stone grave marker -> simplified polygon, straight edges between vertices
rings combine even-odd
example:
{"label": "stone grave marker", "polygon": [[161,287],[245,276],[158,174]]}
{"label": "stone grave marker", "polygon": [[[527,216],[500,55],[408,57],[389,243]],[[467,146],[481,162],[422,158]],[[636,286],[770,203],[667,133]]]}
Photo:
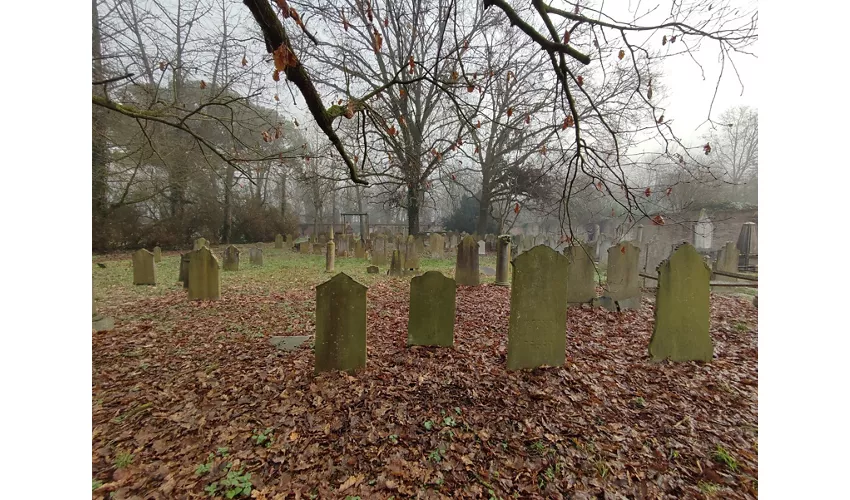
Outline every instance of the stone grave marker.
{"label": "stone grave marker", "polygon": [[153,247],[154,262],[157,263],[161,262],[162,256],[161,247],[157,246]]}
{"label": "stone grave marker", "polygon": [[99,314],[95,300],[93,290],[92,303],[92,329],[96,332],[100,332],[112,330],[114,327],[114,319],[110,317],[106,317],[101,314]]}
{"label": "stone grave marker", "polygon": [[293,238],[292,234],[288,234],[286,235],[285,244],[285,249],[290,250],[293,248],[294,239]]}
{"label": "stone grave marker", "polygon": [[367,267],[367,273],[370,274],[375,274],[379,273],[379,267],[374,265],[371,265]]}
{"label": "stone grave marker", "polygon": [[565,256],[544,245],[539,245],[516,257],[513,262],[507,360],[507,370],[514,370],[532,368],[543,366],[562,366],[565,362],[568,274],[569,262]]}
{"label": "stone grave marker", "polygon": [[669,359],[673,361],[711,361],[713,354],[713,343],[709,333],[709,285],[711,270],[705,263],[702,257],[692,245],[685,243],[676,248],[668,259],[658,266],[658,286],[656,294],[654,330],[649,345],[649,353],[654,361]]}
{"label": "stone grave marker", "polygon": [[276,348],[285,352],[295,351],[296,349],[310,340],[312,336],[273,336],[269,338],[269,343]]}
{"label": "stone grave marker", "polygon": [[714,227],[712,221],[707,215],[705,209],[702,209],[699,214],[699,217],[693,229],[693,233],[694,245],[696,249],[705,251],[712,249],[712,244]]}
{"label": "stone grave marker", "polygon": [[216,300],[220,299],[221,290],[220,285],[220,266],[218,260],[208,247],[204,246],[198,250],[190,252],[188,296],[190,300]]}
{"label": "stone grave marker", "polygon": [[330,273],[334,272],[335,264],[335,243],[333,238],[333,234],[331,233],[330,237],[326,244],[326,272]]}
{"label": "stone grave marker", "polygon": [[417,239],[412,236],[408,236],[403,263],[403,269],[407,270],[410,269],[419,269],[420,265]]}
{"label": "stone grave marker", "polygon": [[[714,264],[714,270],[724,272],[737,273],[738,271],[739,257],[739,252],[735,243],[733,242],[726,242],[724,246],[720,249],[717,258]],[[737,282],[737,279],[720,275],[716,275],[716,279],[720,281],[728,281]]]}
{"label": "stone grave marker", "polygon": [[479,256],[485,256],[486,254],[486,242],[483,240],[479,240],[477,243],[478,247],[477,251]]}
{"label": "stone grave marker", "polygon": [[263,258],[263,253],[262,249],[256,247],[249,250],[249,261],[251,265],[259,266],[263,266],[264,263]]}
{"label": "stone grave marker", "polygon": [[318,255],[320,255],[325,251],[326,245],[322,243],[313,243],[312,246],[312,253]]}
{"label": "stone grave marker", "polygon": [[373,248],[371,257],[371,263],[376,266],[385,266],[387,262],[387,248],[386,237],[382,234],[378,234],[373,241]]}
{"label": "stone grave marker", "polygon": [[283,237],[282,235],[278,233],[275,237],[275,249],[283,249],[284,241]]}
{"label": "stone grave marker", "polygon": [[190,256],[191,252],[184,253],[186,254],[181,254],[181,258],[179,270],[179,274],[178,281],[182,282],[184,289],[187,289],[189,285],[189,270]]}
{"label": "stone grave marker", "polygon": [[239,261],[240,251],[235,245],[230,245],[224,250],[223,267],[224,271],[239,271]]}
{"label": "stone grave marker", "polygon": [[312,243],[308,240],[306,240],[299,243],[299,250],[302,255],[310,254],[312,247]]}
{"label": "stone grave marker", "polygon": [[204,246],[208,246],[208,241],[204,238],[203,237],[196,239],[194,242],[193,250],[197,250]]}
{"label": "stone grave marker", "polygon": [[636,309],[640,307],[641,295],[639,276],[640,248],[629,242],[623,242],[608,249],[608,256],[607,279],[605,296],[609,297],[615,304],[615,309],[621,310]]}
{"label": "stone grave marker", "polygon": [[407,345],[436,346],[442,346],[449,347],[453,346],[453,334],[456,306],[456,285],[454,280],[444,276],[438,271],[429,271],[424,274],[413,278],[410,285],[410,306],[408,322],[408,338]]}
{"label": "stone grave marker", "polygon": [[480,283],[478,253],[476,243],[472,236],[465,236],[457,246],[457,254],[455,274],[455,279],[458,285],[478,286]]}
{"label": "stone grave marker", "polygon": [[564,254],[567,258],[569,262],[567,296],[568,303],[574,304],[590,303],[596,296],[596,271],[594,262],[591,255],[592,250],[578,243],[574,244],[564,249]]}
{"label": "stone grave marker", "polygon": [[366,367],[366,293],[367,287],[359,283],[344,273],[340,273],[316,288],[315,373],[333,370],[352,371]]}
{"label": "stone grave marker", "polygon": [[497,248],[496,277],[495,284],[501,286],[510,286],[509,275],[509,267],[511,256],[511,237],[508,233],[504,235],[500,235],[497,240]]}
{"label": "stone grave marker", "polygon": [[363,242],[360,240],[356,240],[355,243],[355,258],[360,259],[364,259],[365,257],[365,250],[363,246]]}
{"label": "stone grave marker", "polygon": [[399,250],[393,250],[390,268],[388,272],[388,276],[394,276],[398,277],[402,276],[402,268],[401,255]]}
{"label": "stone grave marker", "polygon": [[156,267],[154,261],[154,254],[146,249],[139,249],[132,255],[133,273],[133,283],[136,285],[156,285]]}

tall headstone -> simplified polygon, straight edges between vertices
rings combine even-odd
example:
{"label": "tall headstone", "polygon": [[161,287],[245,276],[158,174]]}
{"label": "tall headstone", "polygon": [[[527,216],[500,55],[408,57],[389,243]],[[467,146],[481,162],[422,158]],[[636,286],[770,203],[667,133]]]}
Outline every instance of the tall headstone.
{"label": "tall headstone", "polygon": [[367,287],[359,283],[344,273],[340,273],[316,288],[315,373],[333,370],[352,371],[366,367],[366,293]]}
{"label": "tall headstone", "polygon": [[465,236],[457,246],[457,254],[455,274],[455,281],[460,285],[476,286],[480,284],[478,251],[476,242],[471,236]]}
{"label": "tall headstone", "polygon": [[509,275],[509,266],[511,258],[511,237],[508,233],[504,235],[500,235],[497,240],[497,252],[496,273],[495,284],[501,286],[510,286]]}
{"label": "tall headstone", "polygon": [[335,262],[335,243],[333,239],[332,232],[330,238],[326,244],[326,272],[330,273],[334,272]]}
{"label": "tall headstone", "polygon": [[365,250],[363,246],[363,244],[361,240],[357,240],[355,243],[355,258],[360,259],[364,259],[365,257]]}
{"label": "tall headstone", "polygon": [[294,240],[292,234],[288,234],[286,235],[285,244],[285,249],[290,250],[292,249]]}
{"label": "tall headstone", "polygon": [[541,366],[561,366],[565,362],[568,273],[569,263],[567,258],[545,245],[539,245],[516,257],[513,262],[513,268],[508,339],[507,368],[511,370],[534,368]]}
{"label": "tall headstone", "polygon": [[608,249],[607,282],[605,296],[609,297],[617,306],[620,310],[635,309],[640,307],[641,294],[639,276],[640,248],[629,242],[623,242]]}
{"label": "tall headstone", "polygon": [[748,268],[751,264],[751,255],[757,255],[757,227],[755,223],[751,222],[743,223],[736,246],[739,252],[739,261],[741,266]]}
{"label": "tall headstone", "polygon": [[412,269],[419,269],[420,265],[419,258],[419,253],[417,249],[418,246],[417,239],[412,236],[408,236],[404,257],[403,264],[404,265],[403,269],[407,270]]}
{"label": "tall headstone", "polygon": [[154,254],[146,249],[140,249],[132,255],[133,273],[133,283],[136,285],[156,285],[156,267],[154,261]]}
{"label": "tall headstone", "polygon": [[711,271],[695,248],[689,244],[685,243],[674,250],[668,260],[662,262],[658,267],[658,286],[656,294],[654,330],[649,345],[649,353],[654,361],[669,359],[673,361],[711,361],[713,354],[713,345],[709,332],[709,284]]}
{"label": "tall headstone", "polygon": [[204,246],[208,246],[208,241],[204,238],[203,237],[196,239],[194,242],[193,250],[198,250],[202,247]]}
{"label": "tall headstone", "polygon": [[418,235],[414,237],[414,248],[416,252],[417,256],[423,255],[425,250],[424,239],[424,235]]}
{"label": "tall headstone", "polygon": [[575,304],[587,303],[596,298],[596,270],[594,262],[591,256],[592,250],[586,246],[574,241],[572,245],[564,249],[564,254],[569,261],[567,295],[567,299],[568,303]]}
{"label": "tall headstone", "polygon": [[183,288],[188,290],[189,284],[189,268],[191,253],[193,252],[188,252],[184,254],[181,254],[181,258],[179,270],[179,274],[178,281],[182,282]]}
{"label": "tall headstone", "polygon": [[249,249],[249,260],[251,265],[259,266],[263,266],[264,262],[263,261],[263,254],[262,249],[256,247]]}
{"label": "tall headstone", "polygon": [[161,262],[162,256],[161,249],[158,245],[153,248],[154,262],[157,263]]}
{"label": "tall headstone", "polygon": [[[727,242],[720,250],[718,254],[717,259],[714,263],[714,270],[723,272],[738,273],[739,253],[735,243],[733,242]],[[716,275],[716,279],[723,281],[730,281],[734,282],[738,279],[720,275]]]}
{"label": "tall headstone", "polygon": [[391,264],[388,273],[389,276],[401,277],[403,274],[403,269],[401,259],[401,254],[399,250],[393,250],[391,260]]}
{"label": "tall headstone", "polygon": [[704,251],[712,249],[713,232],[714,228],[713,223],[706,213],[704,208],[699,212],[699,217],[694,227],[694,247],[698,250]]}
{"label": "tall headstone", "polygon": [[410,287],[410,305],[408,325],[408,345],[439,346],[453,347],[453,334],[456,306],[456,285],[454,280],[444,276],[438,271],[429,271],[424,274],[413,278]]}
{"label": "tall headstone", "polygon": [[208,247],[204,246],[199,249],[190,253],[189,272],[189,280],[188,295],[190,300],[216,300],[220,299],[221,292],[220,283],[220,266],[218,260]]}
{"label": "tall headstone", "polygon": [[380,266],[385,266],[387,262],[387,244],[385,235],[379,233],[373,240],[373,250],[371,256],[371,261],[373,265]]}
{"label": "tall headstone", "polygon": [[486,254],[486,242],[483,240],[479,240],[477,243],[478,248],[477,249],[478,255],[481,256],[485,256]]}
{"label": "tall headstone", "polygon": [[275,237],[275,249],[283,249],[284,242],[284,238],[281,234],[277,234]]}
{"label": "tall headstone", "polygon": [[238,271],[239,269],[240,251],[237,247],[233,245],[229,245],[224,251],[223,266],[223,271]]}

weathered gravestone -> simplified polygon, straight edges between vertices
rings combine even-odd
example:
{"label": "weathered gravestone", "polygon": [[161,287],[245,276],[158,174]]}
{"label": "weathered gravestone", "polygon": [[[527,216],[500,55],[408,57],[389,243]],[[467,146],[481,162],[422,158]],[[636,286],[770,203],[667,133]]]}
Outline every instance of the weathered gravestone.
{"label": "weathered gravestone", "polygon": [[713,234],[714,228],[712,221],[707,215],[705,209],[702,209],[699,214],[699,217],[693,228],[693,234],[694,246],[699,250],[710,250],[712,247]]}
{"label": "weathered gravestone", "polygon": [[403,263],[403,269],[407,270],[412,269],[419,269],[420,265],[419,258],[419,252],[417,248],[419,244],[417,239],[412,236],[408,236]]}
{"label": "weathered gravestone", "polygon": [[189,278],[188,295],[190,300],[216,300],[220,299],[220,281],[219,264],[218,260],[208,247],[204,247],[190,253],[189,270]]}
{"label": "weathered gravestone", "polygon": [[292,235],[287,233],[285,241],[285,249],[290,250],[294,247],[293,246],[294,240]]}
{"label": "weathered gravestone", "polygon": [[312,244],[309,240],[304,240],[306,241],[303,241],[298,244],[300,253],[305,255],[310,253],[311,252]]}
{"label": "weathered gravestone", "polygon": [[432,258],[439,259],[444,259],[444,249],[445,245],[444,238],[441,234],[436,233],[432,233],[430,237],[429,246],[429,250]]}
{"label": "weathered gravestone", "polygon": [[269,342],[276,348],[285,352],[295,351],[299,347],[309,341],[312,337],[308,336],[273,336],[269,338]]}
{"label": "weathered gravestone", "polygon": [[596,287],[596,270],[594,262],[591,255],[592,250],[581,244],[575,242],[564,250],[564,254],[567,258],[569,262],[568,276],[567,299],[568,303],[573,304],[579,304],[591,302],[596,296],[595,285]]}
{"label": "weathered gravestone", "polygon": [[418,256],[424,254],[425,249],[424,240],[424,236],[418,234],[414,239],[414,248]]}
{"label": "weathered gravestone", "polygon": [[154,262],[157,263],[161,262],[162,256],[161,248],[158,246],[153,247]]}
{"label": "weathered gravestone", "polygon": [[275,249],[283,249],[284,242],[284,238],[281,234],[277,234],[275,237]]}
{"label": "weathered gravestone", "polygon": [[156,267],[154,261],[154,254],[145,249],[140,249],[132,255],[133,273],[133,283],[136,285],[156,285]]}
{"label": "weathered gravestone", "polygon": [[620,310],[635,309],[640,307],[641,295],[639,277],[639,264],[640,248],[629,242],[623,242],[608,249],[608,261],[606,291],[605,296],[611,299],[612,303],[607,304]]}
{"label": "weathered gravestone", "polygon": [[385,266],[387,262],[387,257],[386,246],[387,248],[386,238],[383,234],[379,234],[374,239],[373,248],[371,258],[371,263],[376,266]]}
{"label": "weathered gravestone", "polygon": [[477,247],[478,255],[482,256],[486,255],[486,242],[483,240],[479,240],[477,243],[478,249]]}
{"label": "weathered gravestone", "polygon": [[513,268],[508,339],[507,370],[514,370],[547,366],[561,366],[565,362],[568,273],[569,263],[567,258],[545,245],[539,245],[516,257],[513,262]]}
{"label": "weathered gravestone", "polygon": [[375,274],[379,273],[379,267],[374,265],[371,265],[367,267],[367,273],[370,274]]}
{"label": "weathered gravestone", "polygon": [[249,261],[251,265],[262,266],[264,265],[263,258],[263,253],[261,249],[256,247],[249,250]]}
{"label": "weathered gravestone", "polygon": [[238,248],[233,245],[229,245],[224,252],[223,267],[224,271],[239,271],[239,260],[240,252]]}
{"label": "weathered gravestone", "polygon": [[438,271],[429,271],[424,274],[413,278],[410,287],[410,306],[408,322],[408,346],[416,345],[429,346],[442,346],[449,347],[453,346],[453,334],[456,304],[456,285],[454,280],[444,276]]}
{"label": "weathered gravestone", "polygon": [[685,243],[674,250],[668,260],[662,262],[658,267],[658,286],[656,294],[654,330],[649,345],[650,355],[654,361],[668,359],[675,361],[711,361],[713,354],[713,345],[709,332],[709,283],[711,271],[701,256],[692,245]]}
{"label": "weathered gravestone", "polygon": [[[718,254],[717,259],[714,264],[714,270],[723,272],[736,273],[738,272],[739,254],[736,244],[733,242],[727,242],[720,250]],[[738,281],[737,279],[720,275],[716,275],[716,279],[724,281],[730,281],[734,282]]]}
{"label": "weathered gravestone", "polygon": [[202,238],[199,238],[194,241],[193,250],[198,250],[202,247],[204,246],[208,246],[208,242],[205,238],[201,237]]}
{"label": "weathered gravestone", "polygon": [[114,322],[113,318],[104,316],[98,313],[97,306],[94,297],[94,292],[93,290],[92,303],[92,329],[96,332],[100,332],[112,330],[114,327]]}
{"label": "weathered gravestone", "polygon": [[495,284],[501,286],[510,286],[509,275],[509,267],[511,256],[511,236],[507,234],[505,235],[500,235],[497,240],[497,248],[496,275]]}
{"label": "weathered gravestone", "polygon": [[361,240],[357,240],[355,243],[355,258],[360,259],[364,259],[365,257],[365,250],[363,246],[363,244]]}
{"label": "weathered gravestone", "polygon": [[398,277],[402,276],[402,268],[401,255],[399,250],[393,250],[390,268],[388,272],[388,276],[394,276]]}
{"label": "weathered gravestone", "polygon": [[312,253],[315,254],[320,255],[325,251],[326,245],[322,243],[313,243],[312,246]]}
{"label": "weathered gravestone", "polygon": [[332,370],[351,371],[366,367],[366,287],[343,273],[339,273],[328,281],[316,287],[316,325],[315,348],[315,373]]}
{"label": "weathered gravestone", "polygon": [[182,282],[184,289],[187,289],[189,285],[189,267],[191,251],[181,255],[178,281]]}
{"label": "weathered gravestone", "polygon": [[333,239],[333,235],[331,231],[330,237],[326,244],[326,272],[330,273],[334,272],[335,264],[335,243]]}
{"label": "weathered gravestone", "polygon": [[472,236],[465,236],[457,246],[457,254],[455,274],[455,281],[460,285],[476,286],[480,284],[478,251],[476,243]]}

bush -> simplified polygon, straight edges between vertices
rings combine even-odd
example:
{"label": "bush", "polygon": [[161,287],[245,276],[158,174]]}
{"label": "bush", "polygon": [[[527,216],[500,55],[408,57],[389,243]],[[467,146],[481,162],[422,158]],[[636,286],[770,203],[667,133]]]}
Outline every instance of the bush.
{"label": "bush", "polygon": [[291,210],[287,210],[286,218],[281,214],[279,208],[261,204],[259,200],[252,199],[234,208],[232,235],[231,240],[235,243],[269,242],[274,240],[276,234],[297,234],[298,220]]}
{"label": "bush", "polygon": [[[448,217],[443,220],[443,225],[447,231],[466,232],[470,234],[476,233],[479,210],[479,201],[470,196],[463,198],[460,205]],[[496,233],[498,229],[495,219],[489,218],[487,225],[486,233]]]}

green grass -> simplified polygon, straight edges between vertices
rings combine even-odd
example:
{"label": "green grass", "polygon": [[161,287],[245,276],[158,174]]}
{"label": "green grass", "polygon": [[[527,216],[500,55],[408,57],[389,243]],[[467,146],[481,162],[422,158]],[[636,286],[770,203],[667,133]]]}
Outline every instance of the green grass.
{"label": "green grass", "polygon": [[732,472],[736,472],[738,469],[738,464],[735,458],[726,450],[722,446],[718,445],[716,449],[712,456],[714,460],[727,466]]}

